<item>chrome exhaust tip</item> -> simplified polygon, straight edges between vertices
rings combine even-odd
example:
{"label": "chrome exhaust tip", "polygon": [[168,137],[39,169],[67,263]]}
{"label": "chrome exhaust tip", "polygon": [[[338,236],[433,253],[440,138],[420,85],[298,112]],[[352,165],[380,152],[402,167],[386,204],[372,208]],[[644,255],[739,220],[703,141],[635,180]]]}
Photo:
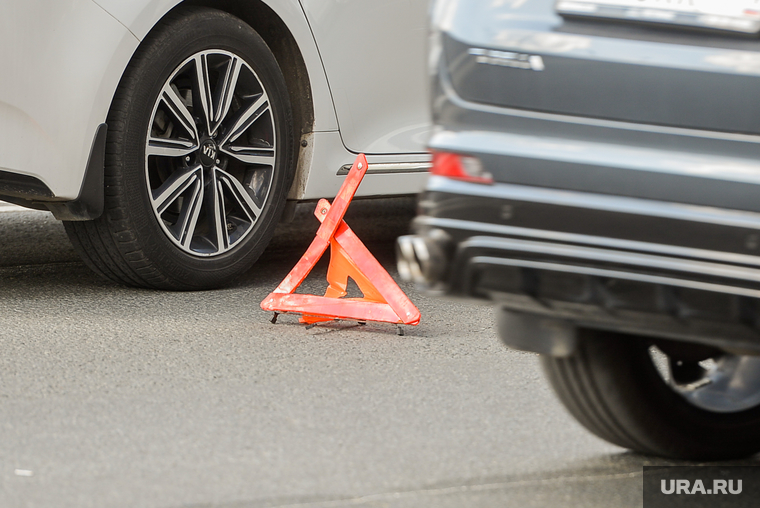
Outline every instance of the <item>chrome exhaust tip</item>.
{"label": "chrome exhaust tip", "polygon": [[421,238],[415,235],[406,235],[398,238],[396,245],[397,269],[402,280],[418,283],[424,282],[424,278],[422,274],[422,269],[416,254],[414,245],[415,241]]}
{"label": "chrome exhaust tip", "polygon": [[427,232],[426,236],[416,235],[407,235],[399,237],[396,244],[397,266],[399,274],[403,280],[428,285],[440,282],[444,276],[448,267],[447,248],[451,243],[450,237],[443,230],[435,229]]}

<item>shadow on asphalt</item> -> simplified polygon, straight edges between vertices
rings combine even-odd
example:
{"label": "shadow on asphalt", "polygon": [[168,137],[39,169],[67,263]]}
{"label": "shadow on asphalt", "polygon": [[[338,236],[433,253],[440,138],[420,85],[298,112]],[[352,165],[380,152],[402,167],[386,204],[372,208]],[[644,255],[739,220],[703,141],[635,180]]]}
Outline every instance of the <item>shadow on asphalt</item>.
{"label": "shadow on asphalt", "polygon": [[[408,490],[398,490],[369,494],[358,497],[283,497],[210,505],[206,504],[190,505],[182,508],[281,508],[291,507],[312,508],[338,508],[346,506],[392,506],[396,508],[459,508],[463,506],[489,506],[534,507],[567,506],[590,508],[604,508],[628,506],[641,506],[643,500],[642,483],[644,466],[665,466],[696,465],[690,462],[667,460],[644,456],[629,452],[602,454],[589,459],[573,461],[561,468],[535,472],[440,482]],[[704,463],[699,465],[746,466],[760,466],[760,456],[753,459],[715,463]]]}
{"label": "shadow on asphalt", "polygon": [[[416,210],[416,198],[379,199],[366,199],[353,201],[344,219],[362,241],[373,248],[373,254],[383,261],[394,261],[388,255],[394,256],[395,240],[398,236],[407,234]],[[262,257],[262,260],[269,260],[289,251],[301,252],[306,249],[314,237],[320,224],[313,214],[316,203],[303,203],[298,206],[292,222],[280,225],[269,247]]]}
{"label": "shadow on asphalt", "polygon": [[[55,220],[51,213],[32,211],[0,212],[0,281],[5,280],[15,286],[26,285],[31,287],[48,284],[56,285],[65,281],[74,288],[84,286],[116,286],[112,282],[104,280],[91,272],[80,259],[69,242],[61,222]],[[404,197],[388,199],[366,199],[354,201],[348,211],[345,219],[370,250],[387,269],[392,270],[395,264],[395,238],[407,233],[416,208],[416,198]],[[282,278],[298,260],[313,239],[319,224],[313,213],[316,203],[298,204],[293,221],[280,224],[271,243],[254,266],[231,287],[251,286],[276,275]],[[326,254],[314,270],[314,277],[325,270],[330,257]]]}

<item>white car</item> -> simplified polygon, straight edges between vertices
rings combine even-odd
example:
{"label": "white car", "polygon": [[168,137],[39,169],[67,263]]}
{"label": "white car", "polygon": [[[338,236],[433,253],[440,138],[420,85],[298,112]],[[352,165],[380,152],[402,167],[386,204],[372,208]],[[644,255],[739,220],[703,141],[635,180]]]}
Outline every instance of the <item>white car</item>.
{"label": "white car", "polygon": [[64,223],[70,239],[88,265],[103,276],[125,284],[166,289],[203,289],[224,285],[249,268],[267,245],[287,203],[334,196],[357,153],[367,153],[370,169],[357,195],[413,194],[422,189],[430,163],[424,148],[429,128],[425,71],[426,1],[232,0],[227,1],[129,0],[69,0],[65,2],[3,0],[0,45],[0,199],[31,208],[49,210]]}

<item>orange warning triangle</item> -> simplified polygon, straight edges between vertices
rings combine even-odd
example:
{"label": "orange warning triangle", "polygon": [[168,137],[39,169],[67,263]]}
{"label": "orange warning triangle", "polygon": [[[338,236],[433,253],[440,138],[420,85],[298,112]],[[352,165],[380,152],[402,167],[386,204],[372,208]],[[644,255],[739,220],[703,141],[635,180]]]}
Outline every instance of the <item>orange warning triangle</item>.
{"label": "orange warning triangle", "polygon": [[[268,311],[301,313],[301,322],[312,323],[337,319],[349,319],[363,321],[375,321],[415,325],[421,320],[419,311],[385,270],[343,220],[346,211],[367,169],[367,160],[361,153],[355,161],[345,181],[332,204],[322,198],[318,203],[314,214],[322,223],[314,239],[304,255],[276,289],[261,302],[261,308]],[[294,293],[324,253],[329,245],[331,249],[331,257],[327,275],[328,287],[324,296]],[[364,298],[344,298],[349,277],[355,281],[364,295]]]}

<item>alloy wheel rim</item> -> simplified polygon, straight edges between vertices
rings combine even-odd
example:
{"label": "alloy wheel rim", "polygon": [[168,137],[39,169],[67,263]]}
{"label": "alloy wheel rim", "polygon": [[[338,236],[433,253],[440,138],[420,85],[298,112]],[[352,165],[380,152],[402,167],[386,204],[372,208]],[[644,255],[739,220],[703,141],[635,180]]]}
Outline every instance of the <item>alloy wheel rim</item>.
{"label": "alloy wheel rim", "polygon": [[670,387],[690,403],[698,408],[717,413],[732,413],[747,410],[760,405],[760,356],[725,354],[699,362],[703,372],[700,378],[687,384],[679,384],[675,382],[668,366],[668,356],[653,345],[650,353],[659,373]]}
{"label": "alloy wheel rim", "polygon": [[269,199],[275,169],[277,144],[272,106],[265,88],[252,68],[239,56],[225,50],[206,50],[194,54],[177,67],[163,85],[152,111],[145,148],[145,176],[153,212],[166,236],[185,253],[205,257],[219,256],[232,250],[251,234]]}

